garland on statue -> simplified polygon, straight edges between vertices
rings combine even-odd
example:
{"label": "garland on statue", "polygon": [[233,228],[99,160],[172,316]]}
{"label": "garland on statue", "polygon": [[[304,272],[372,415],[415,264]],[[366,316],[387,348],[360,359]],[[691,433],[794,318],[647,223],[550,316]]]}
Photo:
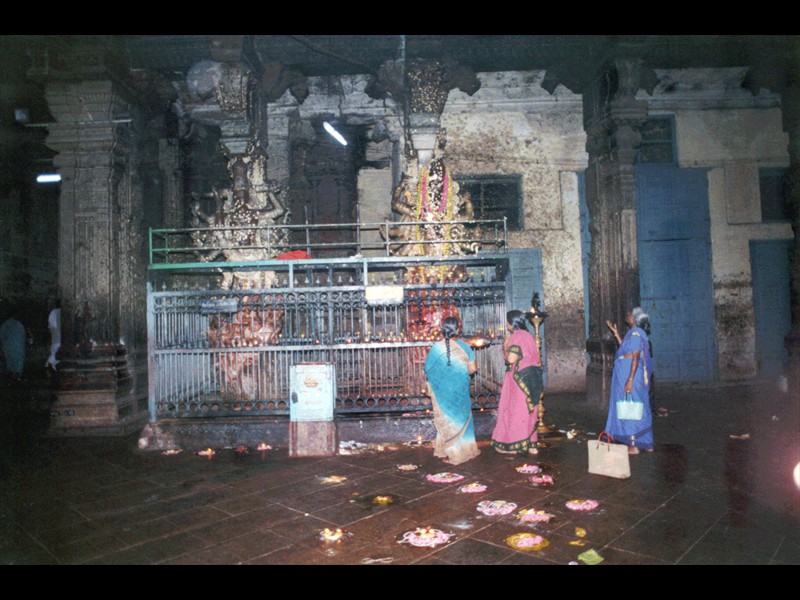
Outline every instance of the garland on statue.
{"label": "garland on statue", "polygon": [[[453,188],[450,183],[450,177],[448,169],[443,164],[442,191],[438,207],[431,209],[431,205],[428,201],[428,186],[430,163],[424,166],[420,175],[417,188],[417,201],[416,212],[418,221],[428,221],[425,216],[433,213],[436,217],[435,221],[449,221],[453,219]],[[452,224],[447,223],[442,239],[449,240]],[[421,225],[416,224],[416,240],[423,240]],[[417,244],[417,256],[426,254],[422,244]],[[443,248],[443,254],[449,254],[449,243],[444,243]]]}

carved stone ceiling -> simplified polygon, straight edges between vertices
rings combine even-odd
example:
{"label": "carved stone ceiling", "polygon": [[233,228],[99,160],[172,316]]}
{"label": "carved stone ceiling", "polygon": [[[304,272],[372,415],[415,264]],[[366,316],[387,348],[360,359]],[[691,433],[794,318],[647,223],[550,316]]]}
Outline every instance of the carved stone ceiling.
{"label": "carved stone ceiling", "polygon": [[[243,52],[253,51],[262,62],[279,62],[287,68],[311,75],[375,72],[384,61],[398,59],[404,54],[407,59],[451,58],[477,71],[543,69],[560,64],[597,64],[613,53],[640,56],[653,67],[672,68],[703,66],[739,66],[753,59],[752,53],[771,55],[781,51],[790,36],[736,36],[712,35],[669,36],[665,35],[617,36],[579,35],[422,35],[396,36],[379,35],[309,36],[268,35],[264,36],[244,36]],[[224,36],[120,36],[129,55],[132,67],[184,71],[195,61],[211,58],[212,44]]]}
{"label": "carved stone ceiling", "polygon": [[741,66],[767,62],[779,63],[796,58],[800,36],[774,35],[618,35],[317,35],[307,36],[285,35],[227,36],[190,35],[48,36],[1,36],[3,46],[13,42],[50,46],[56,49],[80,43],[97,44],[101,47],[115,47],[126,56],[131,68],[156,70],[169,78],[180,78],[195,63],[202,60],[240,59],[256,63],[279,63],[285,68],[309,76],[366,73],[375,73],[385,61],[401,59],[451,59],[476,72],[537,69],[556,69],[575,81],[612,56],[641,57],[651,68],[675,68]]}
{"label": "carved stone ceiling", "polygon": [[[41,80],[29,79],[32,56],[47,57],[48,68],[58,70],[60,56],[76,48],[82,49],[76,56],[94,56],[111,49],[119,64],[145,77],[156,73],[164,82],[183,80],[191,67],[204,60],[243,62],[258,70],[267,65],[277,65],[298,77],[350,74],[377,74],[387,61],[422,59],[451,60],[474,72],[517,70],[546,70],[546,87],[550,92],[559,82],[575,93],[584,93],[586,85],[605,61],[614,58],[641,58],[647,68],[672,68],[749,66],[754,68],[748,83],[754,93],[762,86],[775,91],[797,76],[800,53],[800,36],[778,35],[619,35],[319,35],[305,36],[289,35],[221,36],[199,35],[96,35],[92,36],[42,35],[0,35],[0,79],[5,103],[28,103],[36,113],[41,104]],[[172,89],[169,85],[156,89],[159,84],[152,84],[156,95]],[[32,115],[33,120],[47,120],[43,115]]]}

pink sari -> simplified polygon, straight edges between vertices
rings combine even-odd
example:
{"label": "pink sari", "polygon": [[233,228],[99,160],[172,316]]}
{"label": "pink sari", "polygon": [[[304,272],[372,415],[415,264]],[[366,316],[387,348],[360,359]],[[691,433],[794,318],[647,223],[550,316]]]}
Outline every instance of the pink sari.
{"label": "pink sari", "polygon": [[503,451],[526,454],[531,447],[535,448],[538,440],[537,426],[538,414],[538,403],[542,390],[542,376],[539,355],[533,336],[525,330],[516,330],[509,339],[508,352],[517,354],[520,358],[506,370],[498,408],[497,421],[492,437],[491,446]]}

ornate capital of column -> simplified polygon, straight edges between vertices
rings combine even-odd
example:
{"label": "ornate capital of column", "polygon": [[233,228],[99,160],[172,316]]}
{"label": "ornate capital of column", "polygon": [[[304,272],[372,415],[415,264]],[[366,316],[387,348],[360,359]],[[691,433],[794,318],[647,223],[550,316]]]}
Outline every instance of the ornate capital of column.
{"label": "ornate capital of column", "polygon": [[457,88],[470,95],[474,94],[480,87],[480,82],[471,70],[452,61],[424,60],[410,60],[406,65],[405,80],[409,102],[409,109],[411,113],[428,113],[440,115],[443,111],[450,90]]}

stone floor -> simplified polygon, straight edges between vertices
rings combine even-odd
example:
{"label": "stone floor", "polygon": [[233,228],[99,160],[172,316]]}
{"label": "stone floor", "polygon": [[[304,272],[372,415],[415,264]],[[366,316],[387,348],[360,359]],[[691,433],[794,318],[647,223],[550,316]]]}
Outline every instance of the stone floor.
{"label": "stone floor", "polygon": [[[1,395],[3,439],[0,466],[0,563],[8,565],[338,565],[379,564],[426,565],[710,565],[800,565],[800,493],[790,471],[800,459],[799,397],[777,391],[765,384],[732,386],[662,386],[654,402],[660,416],[654,420],[656,451],[631,457],[632,476],[624,481],[587,473],[587,445],[602,429],[606,417],[580,394],[546,396],[548,423],[556,427],[535,458],[498,455],[481,438],[482,455],[454,468],[433,457],[430,443],[397,442],[324,458],[291,458],[286,448],[238,453],[232,448],[216,448],[214,457],[199,456],[195,447],[174,455],[137,450],[137,436],[102,438],[46,438],[47,410],[19,393]],[[421,526],[451,534],[447,542],[431,547],[401,543],[404,534]],[[532,552],[510,547],[505,539],[516,533],[540,534],[550,544]],[[536,464],[555,481],[550,487],[537,487],[515,467]],[[513,513],[486,516],[476,509],[485,500],[517,504]],[[551,522],[537,525],[520,522],[518,510],[532,508],[553,514]],[[571,513],[565,502],[580,498],[597,499],[597,510]],[[432,483],[425,475],[452,471],[465,477],[456,483]],[[346,536],[335,544],[320,540],[320,531],[341,528]],[[476,481],[488,487],[483,493],[462,493],[459,487]],[[418,469],[404,472],[397,466],[416,464]],[[388,503],[380,504],[374,497],[387,496]]]}

